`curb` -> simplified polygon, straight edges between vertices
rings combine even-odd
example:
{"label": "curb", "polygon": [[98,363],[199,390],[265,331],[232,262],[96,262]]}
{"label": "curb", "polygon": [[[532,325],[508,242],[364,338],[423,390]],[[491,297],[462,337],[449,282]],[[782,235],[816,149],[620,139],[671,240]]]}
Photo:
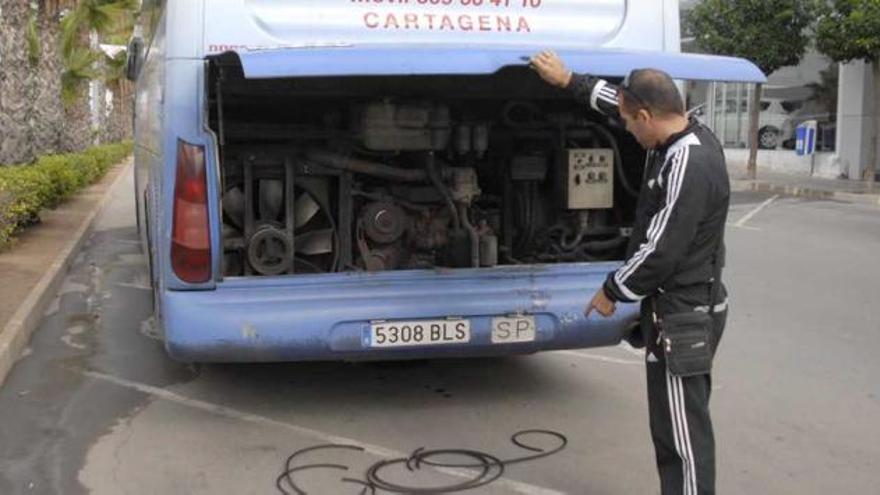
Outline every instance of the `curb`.
{"label": "curb", "polygon": [[57,292],[73,260],[78,253],[88,235],[92,230],[98,215],[109,201],[116,186],[125,179],[132,166],[130,157],[121,163],[121,169],[106,190],[102,198],[97,202],[77,229],[72,238],[63,248],[48,267],[46,271],[20,305],[7,323],[0,331],[0,387],[4,382],[6,377],[15,364],[21,352],[29,342],[32,334],[39,324],[45,310]]}
{"label": "curb", "polygon": [[856,203],[876,206],[880,206],[880,194],[874,193],[855,193],[818,189],[806,187],[781,184],[776,184],[757,181],[739,181],[733,180],[731,183],[731,190],[735,192],[741,192],[745,191],[756,192],[763,192],[787,196],[818,199],[833,199]]}

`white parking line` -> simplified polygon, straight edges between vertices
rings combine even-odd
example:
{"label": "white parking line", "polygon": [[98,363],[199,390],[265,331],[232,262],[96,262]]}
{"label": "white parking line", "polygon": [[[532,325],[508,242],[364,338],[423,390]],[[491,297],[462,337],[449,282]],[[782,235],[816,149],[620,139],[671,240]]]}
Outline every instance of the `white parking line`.
{"label": "white parking line", "polygon": [[641,366],[643,363],[639,361],[615,358],[601,355],[578,351],[564,350],[558,351],[551,351],[555,354],[568,356],[615,364]]}
{"label": "white parking line", "polygon": [[[164,400],[195,409],[230,418],[262,425],[282,428],[300,435],[312,438],[321,443],[327,443],[353,445],[363,448],[365,452],[387,459],[398,458],[408,458],[410,454],[401,452],[308,428],[209,402],[190,398],[168,390],[98,372],[85,370],[76,370],[89,377],[110,383]],[[566,495],[562,492],[505,478],[500,478],[494,482],[514,492],[526,495]],[[473,479],[473,474],[462,470],[434,467],[437,472],[466,479]]]}
{"label": "white parking line", "polygon": [[637,349],[633,347],[626,341],[622,341],[618,347],[631,354],[637,356],[641,358],[645,358],[645,351],[642,349]]}
{"label": "white parking line", "polygon": [[735,227],[746,230],[757,231],[762,231],[763,229],[755,227],[753,227],[745,225],[741,226],[737,226],[735,223],[729,222],[728,221],[727,226]]}
{"label": "white parking line", "polygon": [[779,195],[774,195],[774,196],[765,201],[758,206],[754,209],[745,215],[738,221],[733,225],[740,228],[744,227],[746,223],[758,213],[779,198]]}

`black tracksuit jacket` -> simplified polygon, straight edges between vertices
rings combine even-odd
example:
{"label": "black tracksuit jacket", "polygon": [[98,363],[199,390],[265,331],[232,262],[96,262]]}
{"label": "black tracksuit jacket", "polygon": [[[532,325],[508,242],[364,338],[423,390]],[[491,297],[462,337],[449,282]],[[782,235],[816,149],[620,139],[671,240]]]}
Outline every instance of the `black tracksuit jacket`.
{"label": "black tracksuit jacket", "polygon": [[[617,302],[635,302],[657,295],[658,313],[700,310],[714,303],[718,312],[724,309],[718,307],[726,298],[726,291],[720,287],[718,300],[709,302],[716,261],[723,266],[723,238],[730,198],[729,180],[722,147],[709,129],[692,120],[684,131],[672,136],[661,146],[647,152],[646,169],[638,201],[635,222],[624,265],[609,275],[604,286],[607,295]],[[590,104],[593,109],[611,117],[619,116],[617,88],[602,79],[574,74],[569,87],[578,101]]]}

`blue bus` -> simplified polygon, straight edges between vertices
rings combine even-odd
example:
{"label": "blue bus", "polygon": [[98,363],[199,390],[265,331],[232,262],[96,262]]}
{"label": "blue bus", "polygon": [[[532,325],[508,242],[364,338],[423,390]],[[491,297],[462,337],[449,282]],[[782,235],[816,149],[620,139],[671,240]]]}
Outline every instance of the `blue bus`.
{"label": "blue bus", "polygon": [[635,324],[638,308],[625,305],[611,318],[585,317],[583,307],[625,255],[646,153],[620,127],[543,82],[526,66],[527,57],[543,49],[555,49],[573,69],[618,81],[636,67],[657,67],[682,80],[763,81],[763,74],[746,60],[679,53],[678,2],[655,0],[588,0],[560,2],[529,0],[143,0],[139,26],[130,47],[129,75],[136,80],[135,179],[139,230],[149,261],[156,317],[170,357],[187,361],[381,360],[504,355],[617,344]]}

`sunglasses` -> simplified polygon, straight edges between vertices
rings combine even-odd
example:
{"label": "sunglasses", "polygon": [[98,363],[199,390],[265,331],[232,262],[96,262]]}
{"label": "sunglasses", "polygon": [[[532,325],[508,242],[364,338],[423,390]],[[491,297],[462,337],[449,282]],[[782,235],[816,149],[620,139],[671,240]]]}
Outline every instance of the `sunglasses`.
{"label": "sunglasses", "polygon": [[644,99],[630,86],[630,77],[634,71],[627,74],[627,75],[619,86],[621,91],[626,93],[626,98],[629,104],[627,106],[631,108],[635,107],[635,111],[649,108]]}

